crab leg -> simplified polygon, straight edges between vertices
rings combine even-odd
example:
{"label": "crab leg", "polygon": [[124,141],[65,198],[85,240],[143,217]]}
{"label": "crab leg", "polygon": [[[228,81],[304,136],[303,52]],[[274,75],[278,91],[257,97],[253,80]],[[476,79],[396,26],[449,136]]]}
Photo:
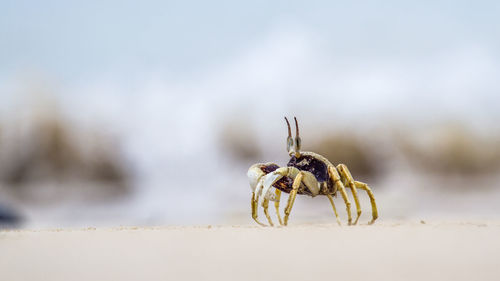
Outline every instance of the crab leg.
{"label": "crab leg", "polygon": [[280,213],[279,208],[281,193],[282,192],[278,189],[275,190],[276,198],[275,204],[276,214],[277,215],[280,225],[283,225],[282,219]]}
{"label": "crab leg", "polygon": [[357,212],[357,216],[355,221],[354,222],[354,226],[358,221],[362,212],[360,205],[356,187],[354,180],[346,165],[340,163],[337,167],[342,179],[347,180],[345,181],[349,184],[347,186],[351,189],[354,199],[356,206]]}
{"label": "crab leg", "polygon": [[328,166],[329,172],[329,174],[333,181],[335,185],[336,190],[339,190],[344,201],[346,205],[346,209],[348,217],[348,225],[352,225],[351,205],[350,201],[349,201],[347,193],[336,168],[332,166]]}
{"label": "crab leg", "polygon": [[286,226],[288,223],[288,219],[295,200],[298,189],[301,183],[303,176],[303,174],[304,173],[300,172],[294,180],[292,187],[292,192],[291,190],[285,210],[284,225]]}
{"label": "crab leg", "polygon": [[270,226],[274,226],[273,222],[272,221],[268,212],[269,200],[270,199],[264,198],[262,205],[262,206],[264,210],[265,215],[268,221]]}
{"label": "crab leg", "polygon": [[334,203],[333,198],[330,194],[325,195],[327,196],[331,204],[336,217],[337,222],[340,226],[341,224],[336,208]]}
{"label": "crab leg", "polygon": [[355,184],[357,188],[361,189],[366,191],[370,199],[371,204],[372,208],[372,219],[369,223],[369,224],[373,224],[374,222],[378,217],[378,213],[376,203],[373,192],[367,184],[357,181],[355,181]]}
{"label": "crab leg", "polygon": [[258,217],[258,211],[257,209],[258,205],[258,201],[257,203],[255,192],[252,192],[251,207],[252,213],[252,217],[259,225],[266,226],[266,225],[262,223],[257,219]]}

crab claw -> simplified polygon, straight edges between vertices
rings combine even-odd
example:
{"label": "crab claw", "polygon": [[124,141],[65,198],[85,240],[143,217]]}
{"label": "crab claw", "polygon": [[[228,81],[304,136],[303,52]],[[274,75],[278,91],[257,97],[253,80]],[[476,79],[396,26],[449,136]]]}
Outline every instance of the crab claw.
{"label": "crab claw", "polygon": [[271,185],[273,184],[272,179],[276,175],[268,174],[260,178],[258,182],[254,191],[255,195],[255,199],[258,205],[260,204],[260,198],[264,198],[269,200],[271,201],[275,201],[277,200],[276,195],[271,191],[275,189]]}
{"label": "crab claw", "polygon": [[283,176],[277,173],[273,172],[268,174],[263,177],[263,184],[262,193],[263,197],[270,200],[271,201],[276,201],[276,199],[275,195],[272,191],[272,185],[277,181],[283,177]]}
{"label": "crab claw", "polygon": [[252,190],[252,191],[257,192],[257,187],[261,179],[265,174],[260,167],[264,164],[253,164],[249,169],[247,173],[247,175],[249,179],[250,186]]}
{"label": "crab claw", "polygon": [[273,201],[277,200],[275,195],[272,191],[275,189],[271,186],[283,176],[275,172],[269,172],[269,168],[274,169],[278,168],[278,165],[271,163],[258,163],[251,166],[248,171],[247,175],[249,179],[250,186],[252,190],[255,194],[258,200],[260,196],[264,197],[266,199]]}

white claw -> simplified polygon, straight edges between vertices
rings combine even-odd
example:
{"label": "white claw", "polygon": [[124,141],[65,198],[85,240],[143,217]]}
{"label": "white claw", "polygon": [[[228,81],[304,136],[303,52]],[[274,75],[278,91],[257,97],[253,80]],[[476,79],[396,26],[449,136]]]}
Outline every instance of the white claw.
{"label": "white claw", "polygon": [[269,192],[272,190],[271,188],[274,183],[281,178],[282,178],[282,175],[273,172],[269,174],[267,174],[264,178],[263,188],[262,191],[263,197],[272,201],[275,201],[275,197],[273,193]]}
{"label": "white claw", "polygon": [[255,193],[255,200],[257,203],[258,206],[260,202],[260,195],[262,194],[263,182],[263,178],[260,178],[259,181],[258,181],[254,191]]}
{"label": "white claw", "polygon": [[247,173],[247,175],[249,179],[250,186],[252,190],[253,191],[257,191],[257,186],[258,184],[261,179],[265,174],[260,168],[259,165],[261,164],[255,164],[250,167]]}
{"label": "white claw", "polygon": [[261,197],[262,197],[271,201],[277,201],[276,195],[272,192],[275,188],[271,186],[283,176],[276,172],[274,172],[267,174],[264,173],[261,168],[262,165],[276,165],[272,163],[267,163],[265,164],[255,164],[250,167],[247,173],[249,180],[250,186],[252,190],[255,194],[255,199],[258,205]]}

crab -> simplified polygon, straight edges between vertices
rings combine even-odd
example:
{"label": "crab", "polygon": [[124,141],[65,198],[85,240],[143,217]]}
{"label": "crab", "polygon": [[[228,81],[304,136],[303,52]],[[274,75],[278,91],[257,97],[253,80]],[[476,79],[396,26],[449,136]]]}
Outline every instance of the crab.
{"label": "crab", "polygon": [[[258,208],[261,196],[263,210],[270,226],[274,226],[268,211],[270,201],[274,202],[276,212],[280,225],[286,226],[297,194],[314,197],[322,194],[327,197],[332,207],[338,224],[341,225],[338,213],[333,200],[339,192],[345,204],[348,218],[348,225],[356,225],[362,212],[359,201],[358,190],[365,190],[371,202],[372,212],[372,219],[368,224],[373,224],[378,217],[378,213],[374,194],[367,184],[359,181],[355,181],[346,165],[342,164],[335,166],[326,158],[314,152],[301,151],[301,141],[297,119],[294,116],[296,131],[296,137],[292,138],[290,123],[285,116],[288,129],[287,146],[288,153],[291,157],[286,167],[280,167],[274,163],[258,163],[251,166],[247,173],[252,191],[251,206],[252,217],[259,225],[268,226],[258,220]],[[289,193],[287,204],[284,210],[284,219],[282,220],[280,213],[280,198],[282,192]],[[357,210],[357,217],[352,222],[351,205],[346,188],[351,190]]]}

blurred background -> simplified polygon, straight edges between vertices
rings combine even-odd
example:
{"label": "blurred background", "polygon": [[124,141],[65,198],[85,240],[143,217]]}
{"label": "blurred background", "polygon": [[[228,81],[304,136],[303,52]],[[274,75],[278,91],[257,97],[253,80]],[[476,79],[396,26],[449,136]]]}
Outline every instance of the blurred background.
{"label": "blurred background", "polygon": [[[274,162],[280,165],[287,164],[285,116],[298,116],[304,149],[321,153],[335,163],[346,163],[356,179],[367,182],[375,192],[381,219],[491,219],[500,217],[500,27],[500,4],[495,1],[420,1],[416,3],[359,1],[340,3],[328,1],[252,1],[247,3],[230,1],[40,1],[0,1],[0,224],[4,227],[71,227],[133,225],[253,224],[250,214],[250,189],[245,171],[256,162]],[[298,197],[291,220],[314,222],[335,222],[327,199]],[[368,198],[361,193],[364,212],[361,221],[369,221],[371,212]],[[342,199],[335,199],[344,221],[346,216]]]}

